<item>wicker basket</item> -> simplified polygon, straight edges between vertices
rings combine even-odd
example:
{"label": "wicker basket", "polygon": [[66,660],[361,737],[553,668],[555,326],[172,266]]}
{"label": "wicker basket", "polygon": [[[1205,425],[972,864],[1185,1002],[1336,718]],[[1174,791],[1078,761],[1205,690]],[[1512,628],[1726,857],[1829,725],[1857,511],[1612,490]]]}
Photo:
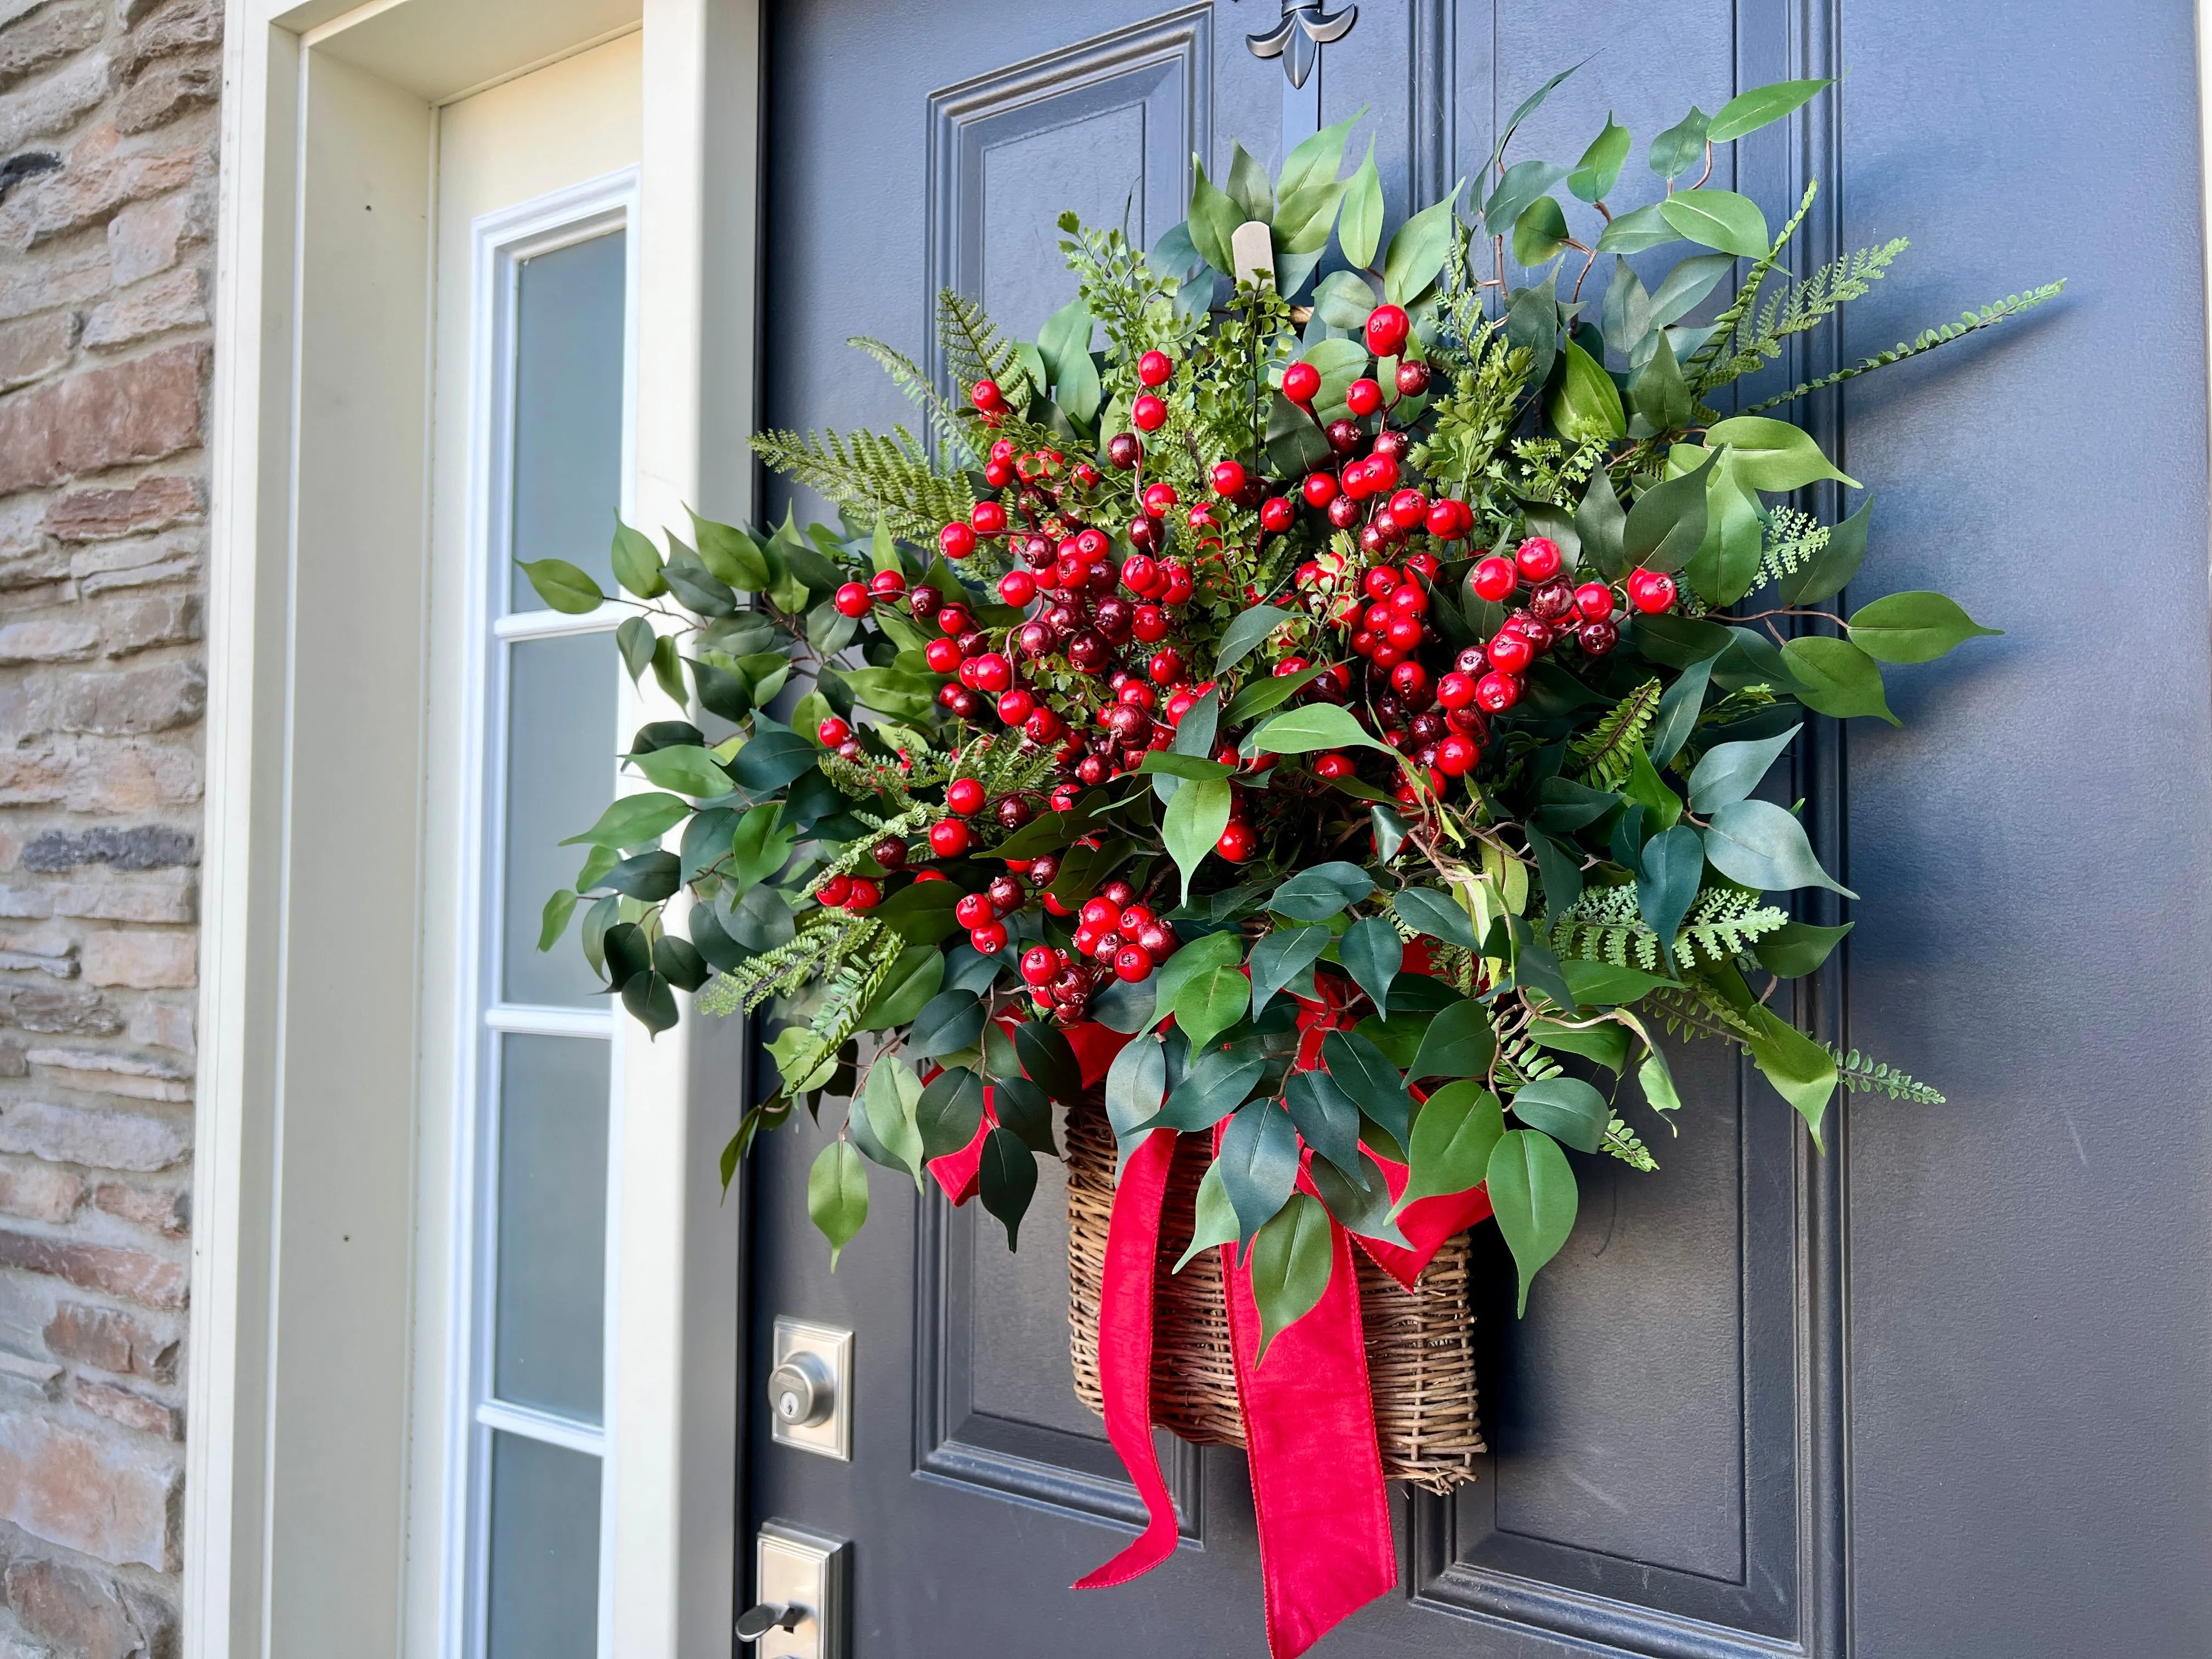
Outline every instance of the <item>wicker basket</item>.
{"label": "wicker basket", "polygon": [[[1444,1244],[1408,1293],[1356,1248],[1370,1387],[1384,1475],[1440,1492],[1474,1479],[1474,1459],[1486,1449],[1480,1431],[1468,1294],[1470,1246],[1464,1232]],[[1153,1359],[1153,1421],[1188,1442],[1243,1447],[1218,1253],[1206,1250],[1177,1275],[1170,1272],[1191,1237],[1196,1192],[1207,1160],[1202,1140],[1185,1136],[1170,1173],[1159,1249]],[[1115,1145],[1102,1109],[1091,1104],[1068,1116],[1066,1135],[1070,1232],[1071,1348],[1077,1394],[1094,1413],[1103,1413],[1097,1365],[1099,1306],[1114,1188]]]}

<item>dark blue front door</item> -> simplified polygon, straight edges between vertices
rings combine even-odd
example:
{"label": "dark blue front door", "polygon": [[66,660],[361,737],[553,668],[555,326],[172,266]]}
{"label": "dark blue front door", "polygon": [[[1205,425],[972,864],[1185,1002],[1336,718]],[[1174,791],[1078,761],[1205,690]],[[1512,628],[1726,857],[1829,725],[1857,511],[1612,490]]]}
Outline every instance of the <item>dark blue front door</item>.
{"label": "dark blue front door", "polygon": [[[1685,1122],[1655,1176],[1587,1166],[1579,1231],[1514,1322],[1502,1261],[1480,1302],[1488,1461],[1456,1499],[1396,1497],[1406,1593],[1367,1608],[1317,1650],[1339,1656],[1858,1656],[1860,1659],[2197,1659],[2212,1650],[2212,665],[2208,660],[2204,305],[2192,20],[2186,6],[1746,0],[1569,7],[1508,0],[1370,0],[1301,93],[1245,47],[1276,0],[1149,11],[1142,0],[823,0],[770,8],[763,424],[886,427],[906,410],[847,337],[871,334],[921,353],[933,289],[959,286],[1024,338],[1070,295],[1050,222],[1064,208],[1154,236],[1181,216],[1190,151],[1224,165],[1233,137],[1272,162],[1302,129],[1370,106],[1394,219],[1482,169],[1502,108],[1602,46],[1524,130],[1524,153],[1573,159],[1609,112],[1643,137],[1745,87],[1791,76],[1842,75],[1814,113],[1745,143],[1735,182],[1779,222],[1810,179],[1823,185],[1802,258],[1910,234],[1915,247],[1822,349],[1854,359],[1995,296],[2065,275],[2069,295],[2023,325],[1854,386],[1819,410],[1832,454],[1878,494],[1870,591],[1939,586],[2007,634],[1897,682],[1904,726],[1817,732],[1796,781],[1825,858],[1857,892],[1856,933],[1795,1010],[1807,1028],[1942,1081],[1948,1105],[1850,1104],[1820,1158],[1757,1076],[1707,1052],[1684,1062]],[[854,1462],[842,1466],[771,1445],[763,1413],[749,1426],[748,1527],[773,1514],[854,1538],[857,1659],[1256,1656],[1264,1651],[1250,1500],[1239,1455],[1187,1450],[1169,1459],[1190,1544],[1159,1572],[1109,1593],[1064,1588],[1118,1547],[1136,1507],[1101,1431],[1071,1392],[1055,1194],[1041,1192],[1014,1258],[962,1213],[877,1179],[876,1218],[833,1278],[803,1205],[811,1139],[766,1137],[747,1199],[755,1378],[778,1313],[858,1330]]]}

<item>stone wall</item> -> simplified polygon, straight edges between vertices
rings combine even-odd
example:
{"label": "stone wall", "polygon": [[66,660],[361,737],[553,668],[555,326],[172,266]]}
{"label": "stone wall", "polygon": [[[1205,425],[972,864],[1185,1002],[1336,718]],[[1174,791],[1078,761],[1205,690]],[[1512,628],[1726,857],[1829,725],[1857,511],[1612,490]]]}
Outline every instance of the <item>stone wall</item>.
{"label": "stone wall", "polygon": [[221,0],[0,0],[0,1659],[154,1658],[175,1653],[193,1063],[204,661],[199,643],[207,470],[204,450],[222,17]]}

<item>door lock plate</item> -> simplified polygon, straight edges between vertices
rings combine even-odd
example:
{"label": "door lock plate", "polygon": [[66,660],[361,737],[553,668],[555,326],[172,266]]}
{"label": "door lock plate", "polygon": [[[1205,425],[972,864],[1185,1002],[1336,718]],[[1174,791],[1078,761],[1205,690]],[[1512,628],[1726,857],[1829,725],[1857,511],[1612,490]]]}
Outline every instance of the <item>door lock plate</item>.
{"label": "door lock plate", "polygon": [[760,1528],[756,1538],[756,1594],[758,1603],[784,1612],[785,1620],[769,1627],[750,1650],[756,1659],[847,1659],[849,1542],[780,1520],[769,1520]]}
{"label": "door lock plate", "polygon": [[774,1442],[845,1462],[851,1460],[853,1364],[853,1333],[788,1317],[778,1317],[774,1325],[771,1365],[767,1390]]}

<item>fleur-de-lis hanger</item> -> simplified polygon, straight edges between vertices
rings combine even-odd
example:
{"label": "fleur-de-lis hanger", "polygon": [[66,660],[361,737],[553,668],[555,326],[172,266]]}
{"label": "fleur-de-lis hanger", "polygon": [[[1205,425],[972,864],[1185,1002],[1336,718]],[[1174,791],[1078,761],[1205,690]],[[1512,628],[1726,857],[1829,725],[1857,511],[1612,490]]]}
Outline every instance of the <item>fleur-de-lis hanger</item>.
{"label": "fleur-de-lis hanger", "polygon": [[1264,59],[1280,58],[1291,87],[1302,88],[1319,60],[1322,46],[1341,40],[1357,22],[1358,7],[1352,4],[1333,14],[1318,3],[1301,3],[1299,0],[1285,0],[1283,16],[1273,28],[1248,35],[1248,47],[1255,57]]}

